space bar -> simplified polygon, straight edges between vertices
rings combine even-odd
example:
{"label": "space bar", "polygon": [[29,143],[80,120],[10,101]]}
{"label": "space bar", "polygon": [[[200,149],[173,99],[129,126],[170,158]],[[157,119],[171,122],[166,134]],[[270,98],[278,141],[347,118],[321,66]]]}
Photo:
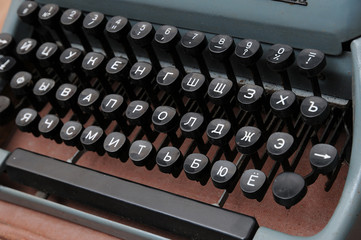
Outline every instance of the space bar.
{"label": "space bar", "polygon": [[95,171],[22,149],[17,149],[8,156],[6,163],[6,170],[11,179],[38,189],[42,191],[89,204],[134,220],[192,238],[209,239],[252,239],[258,227],[256,220],[251,217],[202,203],[177,195]]}

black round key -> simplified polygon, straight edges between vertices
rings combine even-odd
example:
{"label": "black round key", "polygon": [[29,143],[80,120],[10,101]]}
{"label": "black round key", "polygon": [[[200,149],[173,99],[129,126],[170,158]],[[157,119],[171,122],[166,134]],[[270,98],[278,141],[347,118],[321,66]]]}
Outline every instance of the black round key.
{"label": "black round key", "polygon": [[230,57],[230,55],[234,52],[235,46],[235,42],[234,44],[233,38],[227,35],[218,35],[213,37],[210,41],[209,45],[209,49],[212,55],[213,56],[219,60],[223,60]]}
{"label": "black round key", "polygon": [[204,94],[207,90],[207,83],[204,75],[199,73],[188,73],[182,80],[181,85],[184,95],[188,97],[189,98],[194,99],[199,108],[202,113],[206,118],[210,117],[210,114],[208,109],[206,100],[204,98]]}
{"label": "black round key", "polygon": [[129,103],[127,108],[125,112],[126,117],[131,125],[136,125],[141,126],[149,141],[153,141],[156,137],[157,133],[153,131],[150,127],[152,115],[152,111],[151,108],[148,103],[144,101],[137,100]]}
{"label": "black round key", "polygon": [[203,135],[203,134],[205,130],[205,125],[204,118],[201,114],[194,112],[189,112],[182,116],[182,117],[180,121],[180,128],[182,132],[183,135],[189,138],[196,138]]}
{"label": "black round key", "polygon": [[211,77],[207,66],[203,56],[202,55],[203,50],[207,47],[208,43],[207,39],[204,33],[197,31],[189,31],[185,34],[184,34],[181,40],[181,45],[186,53],[187,53],[195,58],[199,66],[199,68],[202,74],[206,76],[207,79],[211,79]]}
{"label": "black round key", "polygon": [[182,46],[189,55],[195,56],[201,54],[203,50],[207,47],[208,43],[207,39],[204,33],[197,31],[189,31],[185,34],[184,34],[181,40],[181,44]]}
{"label": "black round key", "polygon": [[277,72],[286,70],[286,69],[292,65],[295,59],[293,48],[287,45],[283,44],[275,44],[270,47],[266,54],[266,58],[268,67],[272,70]]}
{"label": "black round key", "polygon": [[263,50],[261,45],[257,40],[251,39],[245,39],[240,41],[237,45],[235,50],[235,54],[239,63],[246,67],[250,69],[253,76],[253,79],[256,85],[263,87],[263,84],[256,64],[257,62],[261,57],[263,53]]}
{"label": "black round key", "polygon": [[106,20],[105,15],[99,12],[89,12],[85,17],[83,21],[83,27],[87,33],[95,35],[98,34],[103,34],[104,28],[105,30]]}
{"label": "black round key", "polygon": [[62,141],[60,137],[60,131],[63,126],[63,124],[61,120],[57,116],[52,114],[48,114],[41,119],[38,125],[39,131],[45,138],[53,139],[54,140],[58,143],[61,143]]}
{"label": "black round key", "polygon": [[157,74],[156,79],[157,83],[162,90],[163,88],[166,92],[170,93],[174,93],[174,92],[179,90],[180,84],[180,76],[179,71],[177,68],[171,67],[167,67],[165,68],[164,68]]}
{"label": "black round key", "polygon": [[132,28],[130,34],[131,39],[138,45],[142,46],[140,47],[146,47],[144,46],[150,45],[153,39],[155,34],[155,30],[153,26],[153,25],[148,22],[137,22]]}
{"label": "black round key", "polygon": [[165,106],[158,106],[154,111],[152,117],[152,121],[154,125],[154,129],[159,132],[162,132],[167,133],[173,130],[178,127],[179,121],[178,123],[179,119],[177,112],[173,107]]}
{"label": "black round key", "polygon": [[308,97],[306,98],[302,101],[300,109],[302,116],[303,119],[308,125],[315,126],[322,124],[328,117],[330,112],[330,109],[328,105],[328,102],[323,98],[315,96],[311,96],[313,97]]}
{"label": "black round key", "polygon": [[244,171],[240,179],[240,187],[243,193],[247,198],[252,199],[256,199],[260,202],[262,200],[267,190],[269,184],[266,175],[261,170],[253,169],[249,169],[245,171]]}
{"label": "black round key", "polygon": [[137,140],[132,143],[129,150],[129,157],[136,166],[146,166],[147,169],[150,170],[155,166],[155,150],[153,146],[149,141],[141,140]]}
{"label": "black round key", "polygon": [[86,88],[88,89],[85,89],[79,94],[77,102],[80,107],[81,110],[87,113],[93,114],[96,120],[102,127],[106,127],[108,123],[109,122],[105,120],[103,116],[99,110],[100,105],[102,100],[101,99],[100,92],[96,90],[91,88]]}
{"label": "black round key", "polygon": [[40,10],[38,15],[40,22],[46,26],[52,27],[57,24],[57,21],[60,20],[61,14],[61,12],[59,6],[55,4],[45,4]]}
{"label": "black round key", "polygon": [[59,47],[54,43],[48,42],[41,44],[36,53],[36,56],[39,62],[41,67],[45,68],[50,67],[54,69],[56,73],[60,78],[62,82],[67,82],[68,80],[62,69],[58,64],[60,53]]}
{"label": "black round key", "polygon": [[119,159],[123,162],[127,161],[128,157],[128,150],[130,145],[129,141],[124,134],[123,134],[119,132],[112,132],[106,137],[104,141],[103,146],[108,155],[114,158],[118,158]]}
{"label": "black round key", "polygon": [[297,99],[295,94],[292,91],[286,90],[275,91],[271,96],[270,101],[270,105],[273,113],[280,118],[285,122],[288,130],[291,134],[295,136],[296,132],[295,128],[294,130],[294,125],[292,121],[292,116],[296,115],[298,107]]}
{"label": "black round key", "polygon": [[0,53],[4,55],[10,55],[13,51],[16,46],[15,43],[15,41],[11,34],[5,33],[0,33]]}
{"label": "black round key", "polygon": [[114,39],[119,41],[123,46],[123,48],[128,57],[129,61],[133,64],[138,61],[128,41],[127,36],[131,29],[131,27],[130,23],[127,18],[120,16],[114,16],[107,22],[105,30],[108,36]]}
{"label": "black round key", "polygon": [[292,155],[294,150],[293,148],[294,142],[294,138],[290,134],[282,132],[276,132],[272,134],[271,134],[267,142],[267,150],[271,158],[278,161],[282,161],[286,159]]}
{"label": "black round key", "polygon": [[124,102],[124,98],[121,95],[117,94],[112,94],[105,96],[101,103],[100,107],[102,112],[105,117],[110,119],[112,120],[116,120],[116,119],[121,117],[123,112],[124,112],[126,106]]}
{"label": "black round key", "polygon": [[75,70],[75,69],[80,67],[82,63],[83,59],[83,54],[81,50],[76,48],[66,48],[61,54],[59,58],[61,63],[64,67],[65,68],[71,71]]}
{"label": "black round key", "polygon": [[234,151],[231,150],[228,144],[230,140],[233,136],[232,126],[230,122],[224,119],[213,119],[208,125],[206,131],[208,138],[208,139],[211,144],[219,146],[222,151],[227,159],[233,160],[234,155]]}
{"label": "black round key", "polygon": [[287,171],[291,170],[290,163],[289,165],[288,159],[293,153],[295,149],[294,148],[294,138],[290,134],[282,132],[276,132],[272,134],[271,134],[267,142],[267,151],[269,155],[273,160],[281,162],[282,165],[285,171]]}
{"label": "black round key", "polygon": [[85,32],[92,35],[97,38],[100,42],[102,46],[104,51],[108,58],[114,57],[114,53],[109,43],[104,34],[104,30],[106,25],[107,20],[103,13],[97,12],[89,12],[85,17],[83,21],[83,28]]}
{"label": "black round key", "polygon": [[258,128],[250,126],[246,126],[239,129],[236,135],[235,142],[236,140],[236,147],[239,152],[245,154],[251,154],[257,152],[258,149],[262,146],[263,142],[262,132],[261,132]]}
{"label": "black round key", "polygon": [[69,47],[71,46],[62,29],[59,24],[60,23],[60,19],[62,14],[60,8],[57,4],[54,4],[50,3],[52,4],[47,4],[42,7],[39,12],[38,15],[40,23],[48,28],[54,32],[57,36],[61,42],[64,47]]}
{"label": "black round key", "polygon": [[184,77],[185,73],[184,67],[182,63],[178,53],[177,54],[176,46],[179,41],[181,37],[179,32],[177,28],[173,26],[167,25],[162,25],[164,26],[159,27],[155,34],[154,38],[155,42],[158,46],[166,51],[171,55],[173,62],[175,66],[181,73]]}
{"label": "black round key", "polygon": [[324,53],[318,50],[314,49],[305,49],[301,51],[297,57],[297,64],[301,71],[305,73],[310,80],[311,82],[314,95],[319,96],[321,96],[321,93],[317,77],[322,71],[326,66],[326,59]]}
{"label": "black round key", "polygon": [[230,60],[230,57],[233,53],[235,49],[235,44],[232,37],[231,37],[227,35],[217,35],[211,39],[209,43],[208,48],[212,56],[220,61],[223,65],[226,71],[227,77],[235,83],[236,83],[236,78],[233,71]]}
{"label": "black round key", "polygon": [[84,73],[82,70],[82,64],[84,57],[83,53],[80,49],[76,48],[66,48],[61,54],[59,58],[60,62],[64,69],[68,70],[70,72],[75,72],[77,76],[80,81],[80,85],[84,87],[84,88],[91,87],[91,86]]}
{"label": "black round key", "polygon": [[126,116],[131,124],[142,126],[146,126],[149,121],[150,123],[152,112],[152,111],[148,103],[144,101],[136,100],[137,101],[132,101],[128,106],[126,110]]}
{"label": "black round key", "polygon": [[160,27],[159,27],[155,34],[155,41],[159,47],[163,48],[167,50],[173,49],[180,39],[181,38],[178,30],[176,27],[168,25],[164,25]]}
{"label": "black round key", "polygon": [[322,72],[322,71],[326,66],[326,58],[323,52],[320,51],[315,49],[305,49],[301,51],[297,57],[297,64],[301,71],[305,72],[306,73],[308,77],[312,77],[316,76]]}
{"label": "black round key", "polygon": [[164,173],[172,173],[174,177],[178,177],[182,168],[182,163],[183,157],[181,152],[177,148],[167,146],[169,147],[164,147],[159,150],[156,156],[156,162],[160,171]]}
{"label": "black round key", "polygon": [[117,57],[113,57],[115,58],[110,59],[107,64],[105,69],[107,73],[110,78],[111,79],[122,83],[127,82],[127,78],[129,73],[130,67],[130,66],[127,59]]}
{"label": "black round key", "polygon": [[297,110],[297,100],[296,96],[292,91],[286,90],[275,91],[271,96],[270,101],[270,105],[272,110],[275,114],[277,116],[281,118],[288,118],[292,116]]}
{"label": "black round key", "polygon": [[6,56],[0,55],[0,77],[5,80],[9,82],[13,75],[17,70],[17,66],[16,68],[17,62],[14,58],[10,56]]}
{"label": "black round key", "polygon": [[60,137],[66,145],[70,146],[74,146],[81,150],[83,149],[83,146],[80,141],[80,137],[83,130],[83,126],[79,122],[73,121],[67,121],[63,126],[60,131]]}
{"label": "black round key", "polygon": [[8,97],[0,95],[0,125],[2,125],[10,121],[11,120],[14,113],[14,107],[12,103]]}
{"label": "black round key", "polygon": [[264,141],[261,130],[255,127],[249,126],[245,126],[238,130],[235,140],[236,144],[236,148],[239,153],[250,155],[251,158],[254,165],[256,169],[261,169],[261,168],[263,164],[261,161],[257,152],[258,149],[262,146]]}
{"label": "black round key", "polygon": [[291,90],[291,86],[288,75],[286,70],[292,65],[295,59],[293,48],[287,45],[283,44],[276,44],[272,46],[271,46],[267,52],[266,55],[266,59],[268,67],[273,71],[278,72],[281,76],[283,83],[283,87],[287,90]]}
{"label": "black round key", "polygon": [[32,89],[33,86],[32,75],[31,73],[23,71],[20,71],[14,75],[10,82],[10,86],[12,89],[13,93],[19,96],[23,96],[27,94],[29,94]]}
{"label": "black round key", "polygon": [[206,91],[207,87],[206,80],[203,74],[197,73],[189,73],[182,79],[181,86],[186,96],[193,99],[203,98],[202,95]]}
{"label": "black round key", "polygon": [[221,146],[228,145],[229,140],[231,139],[233,135],[232,132],[231,128],[231,124],[229,121],[222,119],[213,119],[208,125],[206,130],[209,141],[214,145]]}
{"label": "black round key", "polygon": [[37,2],[31,1],[24,1],[19,7],[17,10],[17,14],[21,20],[31,25],[36,25],[38,22],[38,18],[37,20],[38,15],[39,7]]}
{"label": "black round key", "polygon": [[84,17],[81,11],[77,9],[66,9],[68,10],[64,11],[61,17],[60,21],[63,27],[67,30],[77,35],[83,47],[86,52],[91,52],[92,48],[84,33],[82,29],[82,24]]}
{"label": "black round key", "polygon": [[207,156],[204,155],[199,153],[194,153],[189,155],[188,155],[185,160],[183,166],[184,172],[185,172],[188,179],[198,181],[204,186],[207,182],[209,178],[210,174],[211,164]]}
{"label": "black round key", "polygon": [[159,88],[165,90],[172,98],[177,107],[178,111],[182,114],[186,112],[182,98],[184,97],[179,94],[179,90],[181,82],[181,75],[178,69],[173,67],[167,67],[165,68],[164,68],[157,74],[156,79]]}
{"label": "black round key", "polygon": [[107,23],[105,29],[108,35],[109,36],[114,39],[119,40],[125,39],[127,35],[131,29],[131,27],[130,23],[127,18],[120,16],[113,16]]}
{"label": "black round key", "polygon": [[105,152],[103,147],[103,143],[106,137],[106,135],[102,128],[101,128],[97,126],[90,126],[86,128],[85,128],[80,137],[80,140],[83,146],[86,150],[97,152],[98,155],[102,156]]}
{"label": "black round key", "polygon": [[322,174],[327,174],[333,171],[337,166],[339,162],[339,156],[337,150],[334,146],[327,144],[315,144],[311,149],[309,156],[310,163],[313,169],[316,169],[316,171]]}
{"label": "black round key", "polygon": [[82,67],[88,76],[93,77],[97,77],[104,90],[108,93],[112,93],[113,91],[111,86],[107,80],[104,77],[106,63],[106,59],[104,55],[100,53],[92,52],[88,53],[87,53],[82,62]]}
{"label": "black round key", "polygon": [[240,89],[237,95],[237,99],[239,104],[242,109],[248,112],[256,112],[260,110],[262,106],[262,100],[264,92],[263,88],[259,86],[255,85],[243,85]]}
{"label": "black round key", "polygon": [[145,49],[152,64],[156,71],[159,71],[161,68],[158,58],[151,44],[154,38],[155,32],[155,30],[152,24],[148,22],[137,22],[132,28],[129,35],[130,35],[131,40],[136,44]]}
{"label": "black round key", "polygon": [[39,111],[43,108],[45,104],[38,101],[35,97],[32,92],[33,88],[33,83],[32,76],[29,72],[21,71],[14,75],[10,82],[10,86],[12,90],[13,93],[18,96],[25,96],[36,110]]}
{"label": "black round key", "polygon": [[182,132],[182,136],[194,139],[197,145],[198,149],[202,152],[207,152],[208,148],[204,141],[202,137],[204,133],[206,126],[204,119],[204,118],[201,114],[194,112],[189,112],[182,116],[182,117],[180,121],[180,128]]}
{"label": "black round key", "polygon": [[130,73],[129,75],[132,83],[136,85],[144,87],[150,85],[150,82],[153,78],[154,77],[152,69],[152,65],[148,63],[144,62],[137,62],[137,63],[133,65],[130,71]]}
{"label": "black round key", "polygon": [[117,94],[110,94],[106,96],[105,96],[100,106],[101,111],[103,114],[105,118],[112,120],[116,120],[118,124],[118,125],[124,134],[128,136],[134,128],[130,126],[126,123],[126,119],[122,116],[126,108],[126,102],[125,104],[124,99],[121,95]]}
{"label": "black round key", "polygon": [[151,64],[143,62],[137,62],[137,63],[133,65],[130,71],[129,75],[131,83],[138,86],[142,87],[145,90],[148,97],[152,103],[153,105],[157,106],[159,105],[159,101],[156,94],[152,91],[151,81],[153,80],[154,76],[153,70],[153,66]]}
{"label": "black round key", "polygon": [[79,94],[79,90],[77,86],[72,84],[64,83],[66,84],[63,84],[57,89],[56,94],[56,99],[61,107],[65,109],[67,109],[71,108],[74,113],[79,121],[82,123],[84,123],[88,120],[89,116],[83,113],[83,111],[82,111],[77,103],[78,96]]}
{"label": "black round key", "polygon": [[227,104],[229,105],[230,100],[233,96],[233,82],[227,79],[221,78],[214,78],[209,85],[208,90],[207,92],[211,102],[222,105],[223,104]]}
{"label": "black round key", "polygon": [[261,57],[263,53],[263,50],[261,45],[257,40],[251,39],[242,39],[237,45],[235,50],[235,54],[238,58],[238,62],[247,67],[256,64],[257,62]]}
{"label": "black round key", "polygon": [[18,44],[16,48],[16,52],[20,59],[21,58],[23,60],[28,60],[33,61],[35,57],[36,49],[37,45],[37,41],[34,39],[28,38],[24,38],[26,39],[22,39]]}
{"label": "black round key", "polygon": [[60,20],[61,23],[65,29],[74,33],[75,33],[81,29],[82,24],[84,17],[81,11],[77,9],[68,9],[63,12],[63,13]]}
{"label": "black round key", "polygon": [[21,131],[26,132],[32,133],[33,135],[37,137],[41,135],[40,134],[38,128],[38,124],[40,120],[40,117],[36,111],[32,109],[28,108],[23,108],[25,109],[20,110],[16,117],[15,122],[17,126]]}
{"label": "black round key", "polygon": [[105,57],[103,54],[94,52],[89,52],[91,53],[87,53],[82,62],[82,67],[89,76],[93,77],[97,77],[103,73],[104,71],[105,61]]}
{"label": "black round key", "polygon": [[35,84],[33,88],[33,93],[38,100],[38,101],[43,102],[48,102],[52,105],[53,109],[60,117],[64,117],[66,113],[66,109],[61,108],[61,107],[55,97],[56,97],[57,83],[52,79],[44,78],[40,78]]}
{"label": "black round key", "polygon": [[233,107],[229,104],[234,95],[234,90],[235,88],[233,82],[227,79],[221,78],[217,78],[212,80],[208,87],[208,91],[207,91],[210,101],[217,105],[220,105],[225,112],[230,122],[235,126],[236,126],[237,122],[237,120],[233,111]]}
{"label": "black round key", "polygon": [[213,183],[215,187],[222,189],[226,189],[230,194],[233,190],[236,182],[235,180],[238,180],[237,176],[238,174],[238,170],[235,164],[232,162],[225,160],[217,160],[213,165],[211,171],[211,178]]}
{"label": "black round key", "polygon": [[302,198],[306,195],[307,191],[307,186],[306,188],[305,180],[299,175],[295,173],[291,172],[283,172],[276,177],[273,184],[272,189],[274,200],[279,204],[286,207],[288,209],[302,200]]}

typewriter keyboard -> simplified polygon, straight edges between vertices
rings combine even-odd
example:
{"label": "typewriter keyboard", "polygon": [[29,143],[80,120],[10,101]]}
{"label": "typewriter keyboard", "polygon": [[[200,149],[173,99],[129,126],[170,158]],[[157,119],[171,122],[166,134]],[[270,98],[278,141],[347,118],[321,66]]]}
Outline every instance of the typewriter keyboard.
{"label": "typewriter keyboard", "polygon": [[[1,147],[10,152],[1,179],[2,183],[34,193],[34,188],[45,193],[47,198],[64,202],[77,201],[142,223],[160,228],[188,237],[204,239],[251,239],[258,227],[263,226],[295,235],[313,235],[324,227],[337,205],[346,177],[351,144],[352,112],[350,101],[335,98],[321,92],[319,82],[325,75],[327,56],[317,49],[294,50],[291,46],[280,43],[268,45],[253,39],[235,39],[230,36],[187,29],[179,29],[175,26],[150,23],[118,16],[107,16],[99,12],[85,12],[75,9],[65,9],[55,4],[42,5],[32,1],[25,1],[16,12],[23,23],[33,27],[32,33],[19,39],[7,33],[0,33],[0,72],[3,83],[0,99]],[[295,89],[289,70],[296,67],[309,91]],[[262,75],[263,70],[272,73],[274,85]],[[260,61],[266,69],[260,70]]]}

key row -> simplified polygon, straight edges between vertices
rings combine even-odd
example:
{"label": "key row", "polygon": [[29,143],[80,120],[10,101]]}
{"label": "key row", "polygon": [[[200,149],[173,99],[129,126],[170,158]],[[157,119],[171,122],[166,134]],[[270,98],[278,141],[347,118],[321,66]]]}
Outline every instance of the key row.
{"label": "key row", "polygon": [[[86,52],[94,51],[83,32],[92,35],[99,40],[108,58],[114,57],[114,53],[108,41],[103,34],[104,30],[108,36],[119,41],[127,54],[129,60],[133,65],[137,60],[127,39],[128,34],[133,42],[145,49],[155,70],[160,71],[161,67],[157,56],[152,46],[153,42],[170,54],[175,65],[184,77],[185,70],[175,47],[179,41],[184,50],[196,58],[200,69],[207,79],[211,78],[206,64],[202,56],[202,52],[207,46],[210,53],[224,65],[228,78],[236,83],[236,78],[228,58],[234,53],[239,63],[251,69],[255,85],[263,86],[256,64],[263,53],[262,46],[257,40],[245,39],[235,45],[233,38],[227,35],[217,35],[210,40],[209,45],[204,33],[196,31],[189,31],[182,38],[176,27],[167,25],[162,26],[156,31],[150,22],[139,22],[132,26],[126,18],[119,16],[112,17],[108,22],[104,14],[97,12],[88,13],[85,17],[81,11],[76,9],[68,9],[62,13],[58,5],[54,4],[46,4],[40,9],[37,3],[25,1],[18,9],[18,14],[21,19],[39,29],[39,22],[46,29],[56,35],[53,30],[57,32],[64,48],[68,48],[71,46],[64,33],[62,27],[72,32],[78,36]],[[265,58],[270,69],[280,74],[285,90],[291,90],[291,86],[286,69],[293,64],[295,57],[292,47],[284,44],[276,44],[269,49]],[[326,58],[322,52],[312,49],[305,49],[298,56],[297,63],[300,68],[311,80],[314,93],[317,97],[321,95],[320,89],[317,80],[317,75],[326,67]],[[3,53],[8,54],[14,40],[7,34],[2,34],[0,38],[2,42],[0,49]],[[54,38],[48,37],[47,42],[55,42]]]}

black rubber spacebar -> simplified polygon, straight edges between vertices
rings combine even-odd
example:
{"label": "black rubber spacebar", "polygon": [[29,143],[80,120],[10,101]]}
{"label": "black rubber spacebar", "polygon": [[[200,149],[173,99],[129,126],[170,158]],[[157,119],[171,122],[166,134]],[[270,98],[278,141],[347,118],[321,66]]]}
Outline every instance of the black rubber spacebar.
{"label": "black rubber spacebar", "polygon": [[11,153],[6,161],[7,172],[11,179],[36,188],[48,193],[87,203],[123,216],[186,236],[201,239],[251,239],[258,228],[258,224],[254,218],[206,204],[160,190],[111,176],[62,161],[21,149],[18,149]]}

